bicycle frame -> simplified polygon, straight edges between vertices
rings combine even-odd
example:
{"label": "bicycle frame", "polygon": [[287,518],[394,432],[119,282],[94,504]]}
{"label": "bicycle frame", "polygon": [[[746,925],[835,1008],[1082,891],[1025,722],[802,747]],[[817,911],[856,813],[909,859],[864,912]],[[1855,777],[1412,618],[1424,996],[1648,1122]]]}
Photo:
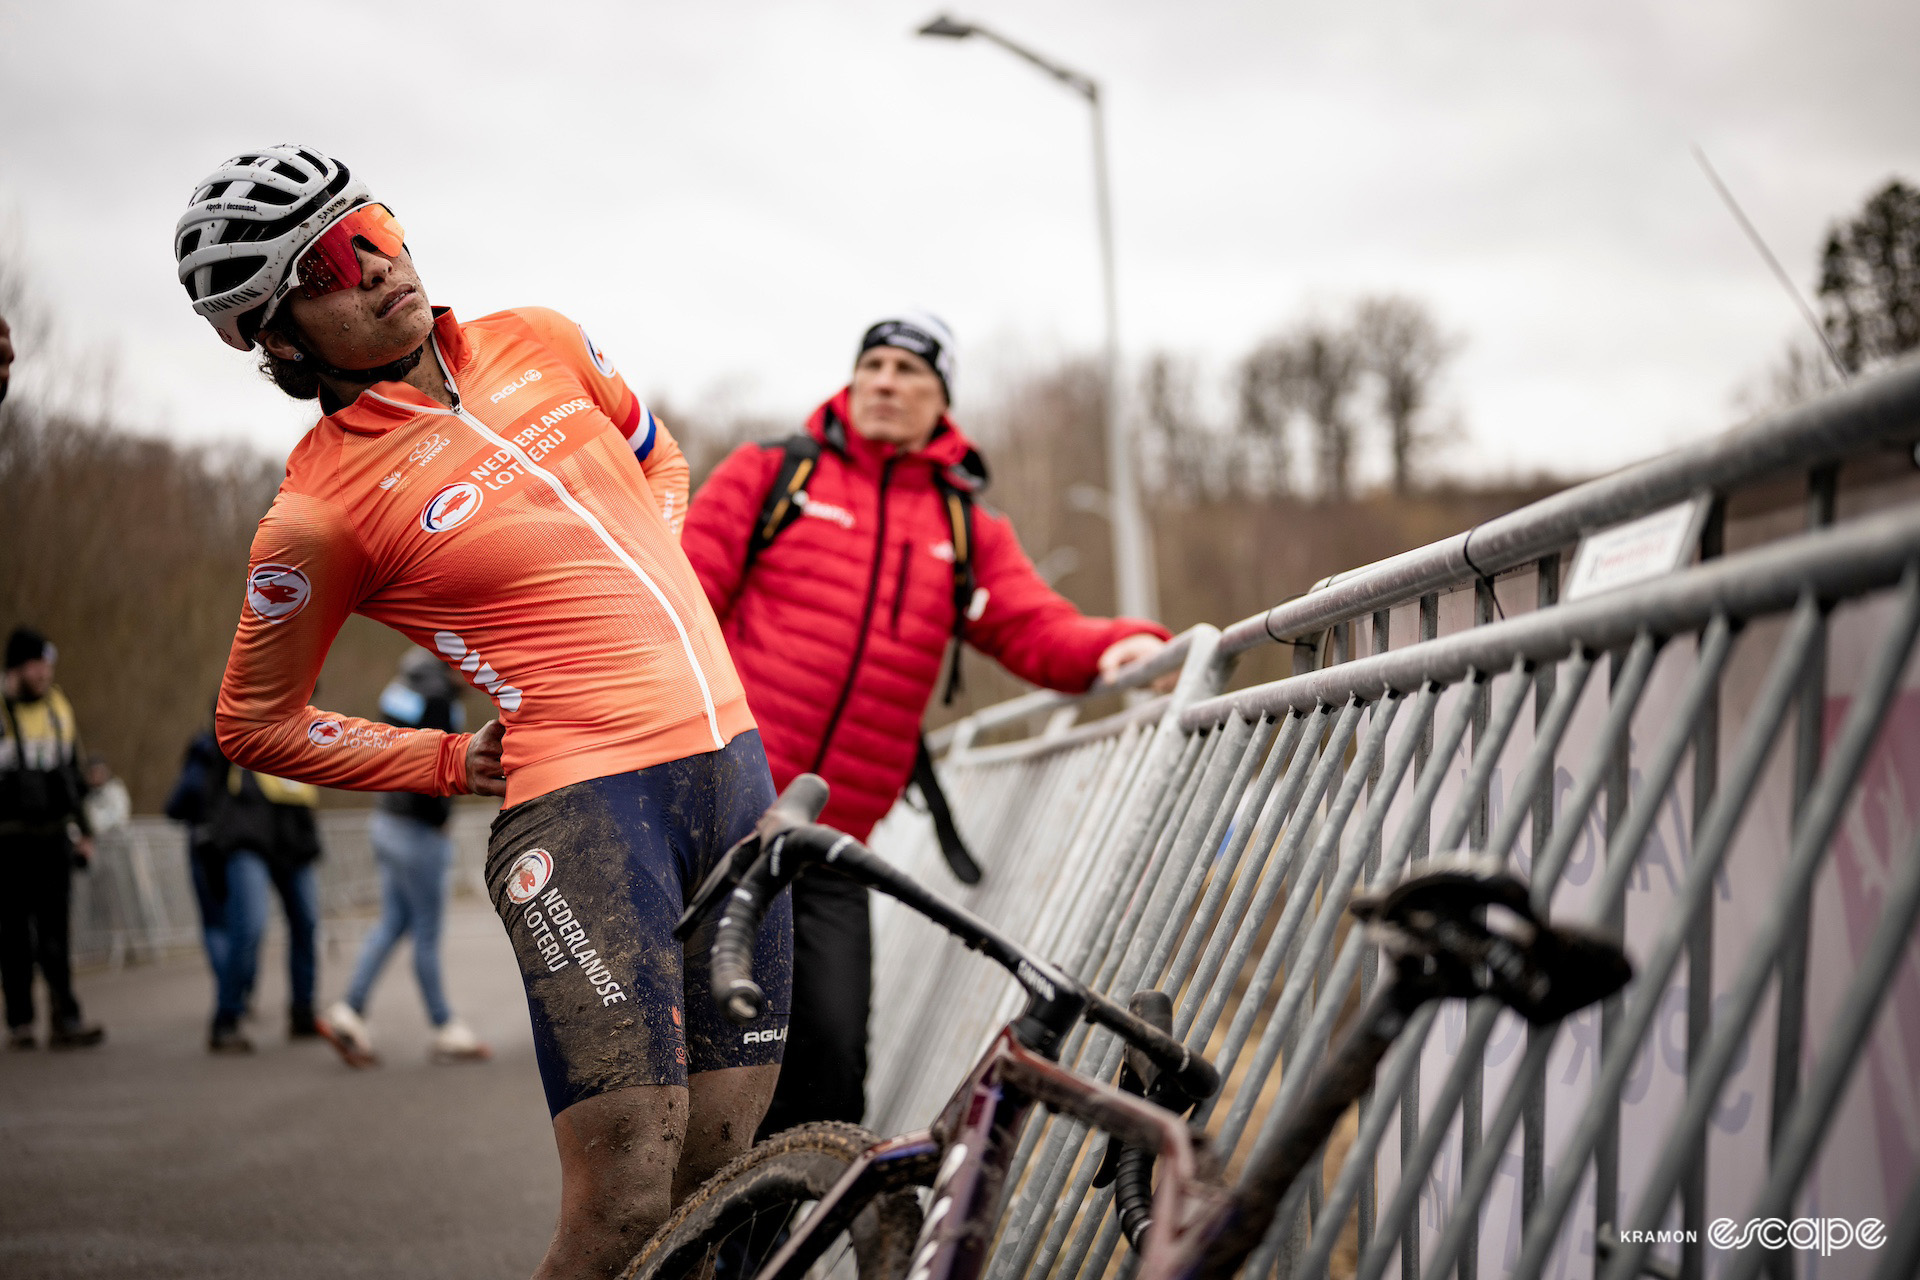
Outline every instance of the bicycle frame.
{"label": "bicycle frame", "polygon": [[873,1195],[912,1186],[931,1185],[932,1196],[907,1280],[978,1280],[986,1265],[1002,1210],[1008,1171],[1024,1124],[1036,1103],[1084,1121],[1133,1144],[1157,1149],[1159,1172],[1154,1197],[1155,1228],[1141,1262],[1142,1280],[1172,1280],[1196,1270],[1205,1244],[1225,1222],[1232,1207],[1232,1193],[1218,1182],[1214,1163],[1182,1118],[1137,1096],[1073,1072],[1020,1044],[1012,1025],[1003,1028],[929,1130],[881,1141],[859,1158],[761,1270],[756,1280],[798,1280]]}

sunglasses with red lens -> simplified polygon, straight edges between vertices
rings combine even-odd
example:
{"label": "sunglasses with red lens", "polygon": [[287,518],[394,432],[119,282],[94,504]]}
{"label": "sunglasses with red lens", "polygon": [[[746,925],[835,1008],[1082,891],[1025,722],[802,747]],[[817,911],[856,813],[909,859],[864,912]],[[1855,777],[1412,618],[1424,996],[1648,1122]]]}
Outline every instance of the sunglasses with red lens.
{"label": "sunglasses with red lens", "polygon": [[364,240],[369,249],[390,259],[397,258],[404,245],[404,230],[387,207],[380,204],[368,204],[355,208],[328,227],[296,261],[296,275],[301,295],[311,300],[341,290],[359,286],[363,279],[357,243]]}

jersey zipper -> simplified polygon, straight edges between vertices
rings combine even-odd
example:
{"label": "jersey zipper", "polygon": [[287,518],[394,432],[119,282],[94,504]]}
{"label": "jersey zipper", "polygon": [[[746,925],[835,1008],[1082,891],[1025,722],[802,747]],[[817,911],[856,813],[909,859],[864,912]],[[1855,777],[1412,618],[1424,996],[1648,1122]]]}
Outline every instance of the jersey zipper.
{"label": "jersey zipper", "polygon": [[893,467],[897,459],[890,457],[883,462],[878,488],[875,553],[858,634],[855,643],[849,671],[822,736],[821,742],[810,772],[820,772],[839,722],[849,701],[861,664],[876,602],[884,555],[887,513],[887,492]]}

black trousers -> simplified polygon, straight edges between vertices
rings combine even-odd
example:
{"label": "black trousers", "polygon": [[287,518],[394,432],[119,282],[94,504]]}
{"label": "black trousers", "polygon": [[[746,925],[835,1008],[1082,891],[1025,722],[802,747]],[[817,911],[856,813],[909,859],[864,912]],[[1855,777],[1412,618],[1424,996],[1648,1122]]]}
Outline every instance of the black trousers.
{"label": "black trousers", "polygon": [[871,995],[871,931],[867,889],[822,866],[803,873],[793,885],[794,947],[792,1003],[787,1042],[775,1095],[759,1134],[762,1138],[800,1124],[825,1120],[860,1123],[865,1109],[864,1084],[867,1067],[867,1026]]}
{"label": "black trousers", "polygon": [[69,951],[72,850],[64,831],[45,835],[0,835],[0,872],[10,888],[0,895],[0,985],[4,986],[5,1018],[10,1029],[29,1026],[34,1022],[33,977],[36,963],[47,984],[55,1022],[77,1020],[80,1011],[72,990]]}

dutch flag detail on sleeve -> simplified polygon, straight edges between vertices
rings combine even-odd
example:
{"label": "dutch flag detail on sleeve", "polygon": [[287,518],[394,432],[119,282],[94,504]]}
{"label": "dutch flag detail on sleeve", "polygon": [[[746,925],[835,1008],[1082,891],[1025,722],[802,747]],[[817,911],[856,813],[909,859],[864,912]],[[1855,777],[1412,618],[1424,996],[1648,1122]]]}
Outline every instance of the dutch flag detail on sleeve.
{"label": "dutch flag detail on sleeve", "polygon": [[636,399],[634,410],[629,416],[629,421],[621,427],[637,459],[643,462],[648,458],[654,447],[658,428],[657,420],[647,407]]}

